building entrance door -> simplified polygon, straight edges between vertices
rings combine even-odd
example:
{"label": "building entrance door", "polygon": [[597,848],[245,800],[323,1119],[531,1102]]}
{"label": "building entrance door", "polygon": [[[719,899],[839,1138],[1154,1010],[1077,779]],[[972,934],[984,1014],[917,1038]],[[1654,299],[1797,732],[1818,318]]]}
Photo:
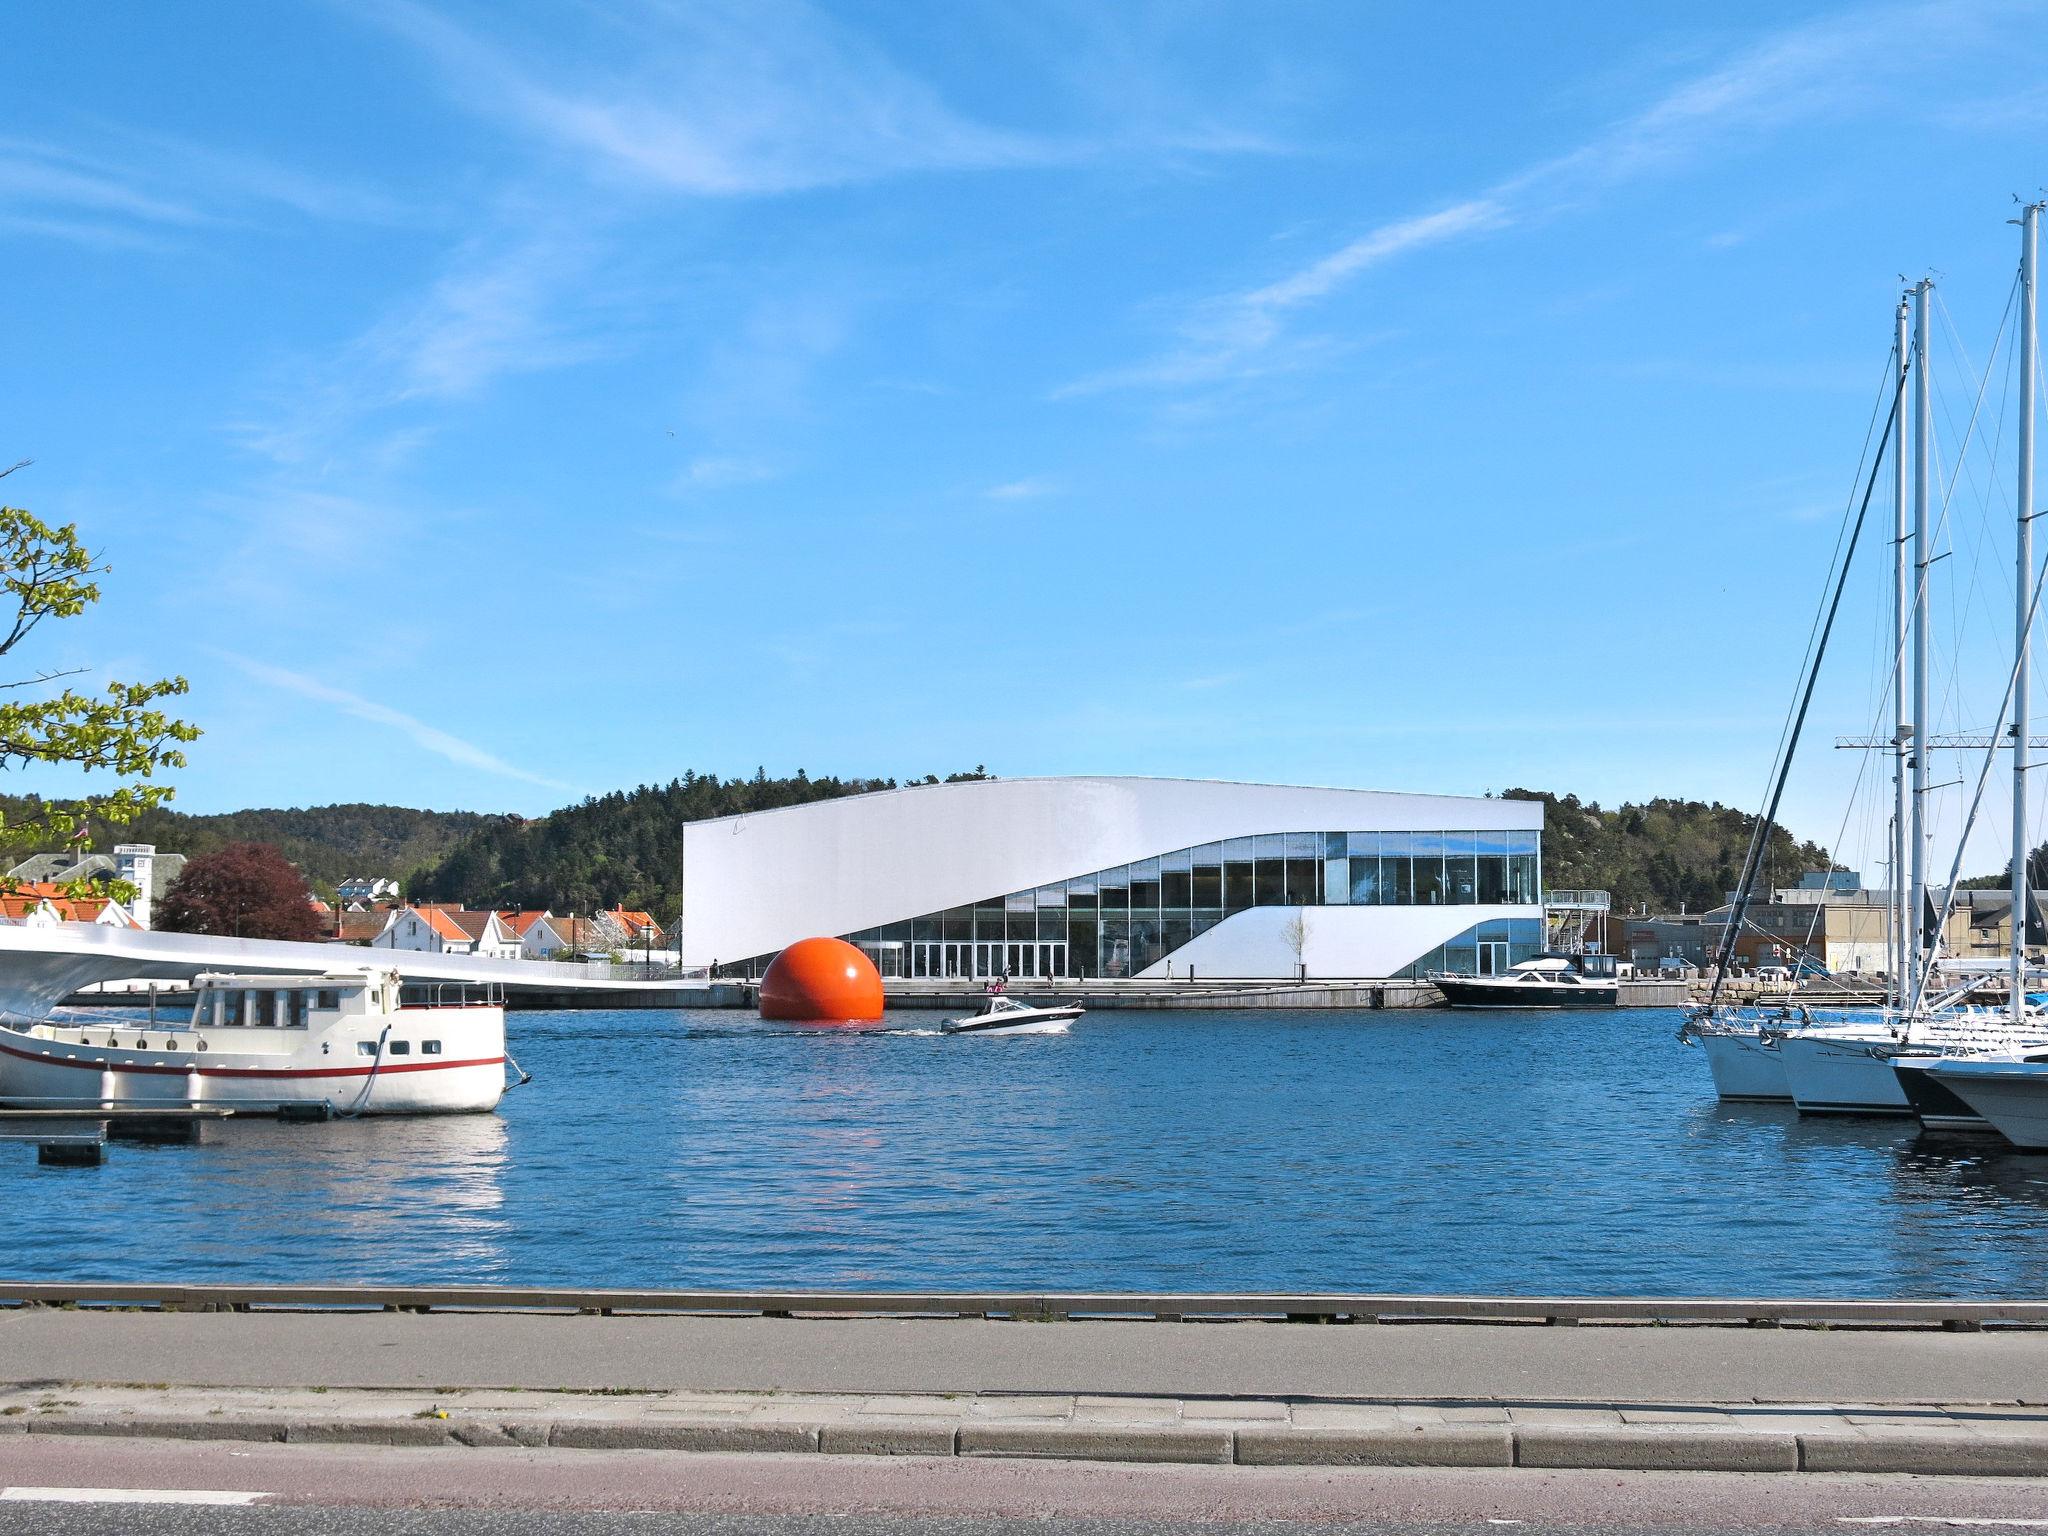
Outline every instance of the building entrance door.
{"label": "building entrance door", "polygon": [[[943,948],[950,953],[942,960],[946,968],[917,972],[937,976],[971,976],[979,981],[1001,976],[1016,978],[1055,978],[1066,974],[1068,945],[1063,941],[1033,942],[991,942],[927,947],[933,950]],[[960,969],[955,971],[950,951],[959,950]],[[926,961],[927,966],[938,966],[942,962],[936,958]]]}
{"label": "building entrance door", "polygon": [[1509,944],[1503,941],[1482,941],[1478,943],[1477,973],[1482,976],[1504,975],[1509,968]]}
{"label": "building entrance door", "polygon": [[919,941],[910,945],[910,976],[939,979],[963,979],[976,974],[974,945],[964,942]]}

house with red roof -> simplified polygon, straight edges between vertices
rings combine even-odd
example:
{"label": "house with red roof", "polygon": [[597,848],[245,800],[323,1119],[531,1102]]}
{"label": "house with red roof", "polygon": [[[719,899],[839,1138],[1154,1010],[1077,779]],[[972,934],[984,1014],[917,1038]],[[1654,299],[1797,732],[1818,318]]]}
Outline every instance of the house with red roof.
{"label": "house with red roof", "polygon": [[423,903],[393,908],[382,930],[369,942],[377,947],[492,958],[518,958],[521,952],[520,942],[494,910],[473,911],[453,904]]}
{"label": "house with red roof", "polygon": [[71,923],[140,928],[133,915],[120,902],[106,896],[71,896],[55,882],[15,881],[0,889],[0,924],[41,928]]}

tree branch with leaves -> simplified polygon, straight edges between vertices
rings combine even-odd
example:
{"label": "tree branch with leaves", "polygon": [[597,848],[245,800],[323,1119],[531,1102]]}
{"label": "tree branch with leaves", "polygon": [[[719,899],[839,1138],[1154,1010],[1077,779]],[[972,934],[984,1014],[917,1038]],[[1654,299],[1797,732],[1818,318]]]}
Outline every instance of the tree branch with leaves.
{"label": "tree branch with leaves", "polygon": [[[157,779],[160,773],[186,766],[182,747],[198,738],[199,730],[161,707],[162,701],[189,691],[183,676],[145,683],[111,682],[97,694],[47,689],[76,669],[0,679],[0,690],[43,690],[41,697],[0,698],[0,772],[44,766],[106,776],[105,784],[67,798],[36,797],[26,811],[0,812],[0,849],[19,852],[70,839],[94,822],[119,826],[173,798],[174,790]],[[46,621],[77,617],[102,597],[97,579],[110,569],[79,540],[75,523],[53,527],[22,508],[0,507],[0,654],[9,656]]]}

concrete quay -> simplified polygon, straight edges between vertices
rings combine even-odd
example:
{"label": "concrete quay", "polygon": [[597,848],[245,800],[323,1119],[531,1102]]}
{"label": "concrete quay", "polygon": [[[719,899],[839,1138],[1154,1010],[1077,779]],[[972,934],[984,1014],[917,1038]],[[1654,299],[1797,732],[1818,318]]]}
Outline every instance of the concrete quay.
{"label": "concrete quay", "polygon": [[1439,1324],[1315,1327],[1265,1323],[1031,1323],[959,1320],[362,1312],[177,1313],[25,1307],[0,1312],[0,1433],[380,1445],[764,1452],[1284,1466],[1540,1467],[1680,1471],[1813,1471],[2033,1477],[2048,1473],[2048,1330],[1817,1329]]}
{"label": "concrete quay", "polygon": [[[1077,1003],[1091,1010],[1142,1009],[1169,1010],[1273,1009],[1336,1010],[1435,1009],[1446,1007],[1442,993],[1428,981],[1355,979],[1297,981],[1249,980],[1018,980],[1010,989],[1035,1001]],[[884,984],[887,1003],[892,1009],[937,1009],[956,1013],[975,1011],[985,998],[979,983],[889,978]],[[1620,1007],[1681,1007],[1689,1000],[1685,981],[1643,979],[1622,981],[1617,1001]]]}

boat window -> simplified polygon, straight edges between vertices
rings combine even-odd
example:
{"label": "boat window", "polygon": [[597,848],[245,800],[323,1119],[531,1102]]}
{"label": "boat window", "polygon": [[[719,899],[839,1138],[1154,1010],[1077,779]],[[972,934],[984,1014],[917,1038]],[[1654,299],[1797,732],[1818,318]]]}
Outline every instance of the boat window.
{"label": "boat window", "polygon": [[299,990],[291,990],[285,994],[288,1012],[288,1028],[305,1028],[307,1024],[307,994]]}
{"label": "boat window", "polygon": [[358,1054],[364,1056],[375,1056],[377,1052],[377,1042],[369,1040],[357,1040]]}
{"label": "boat window", "polygon": [[442,1047],[441,1042],[435,1039],[421,1041],[421,1054],[426,1055],[441,1055]]}
{"label": "boat window", "polygon": [[320,1010],[327,1011],[338,1011],[340,996],[338,990],[332,990],[322,989],[316,995],[315,1007]]}
{"label": "boat window", "polygon": [[239,991],[227,991],[218,994],[219,1021],[223,1026],[234,1027],[242,1025],[244,1021],[244,994]]}
{"label": "boat window", "polygon": [[388,1047],[389,1053],[394,1056],[401,1056],[410,1054],[410,1042],[403,1040],[390,1040]]}
{"label": "boat window", "polygon": [[252,1027],[269,1027],[275,1024],[275,993],[267,990],[253,990],[248,993],[248,1010],[246,1022]]}

